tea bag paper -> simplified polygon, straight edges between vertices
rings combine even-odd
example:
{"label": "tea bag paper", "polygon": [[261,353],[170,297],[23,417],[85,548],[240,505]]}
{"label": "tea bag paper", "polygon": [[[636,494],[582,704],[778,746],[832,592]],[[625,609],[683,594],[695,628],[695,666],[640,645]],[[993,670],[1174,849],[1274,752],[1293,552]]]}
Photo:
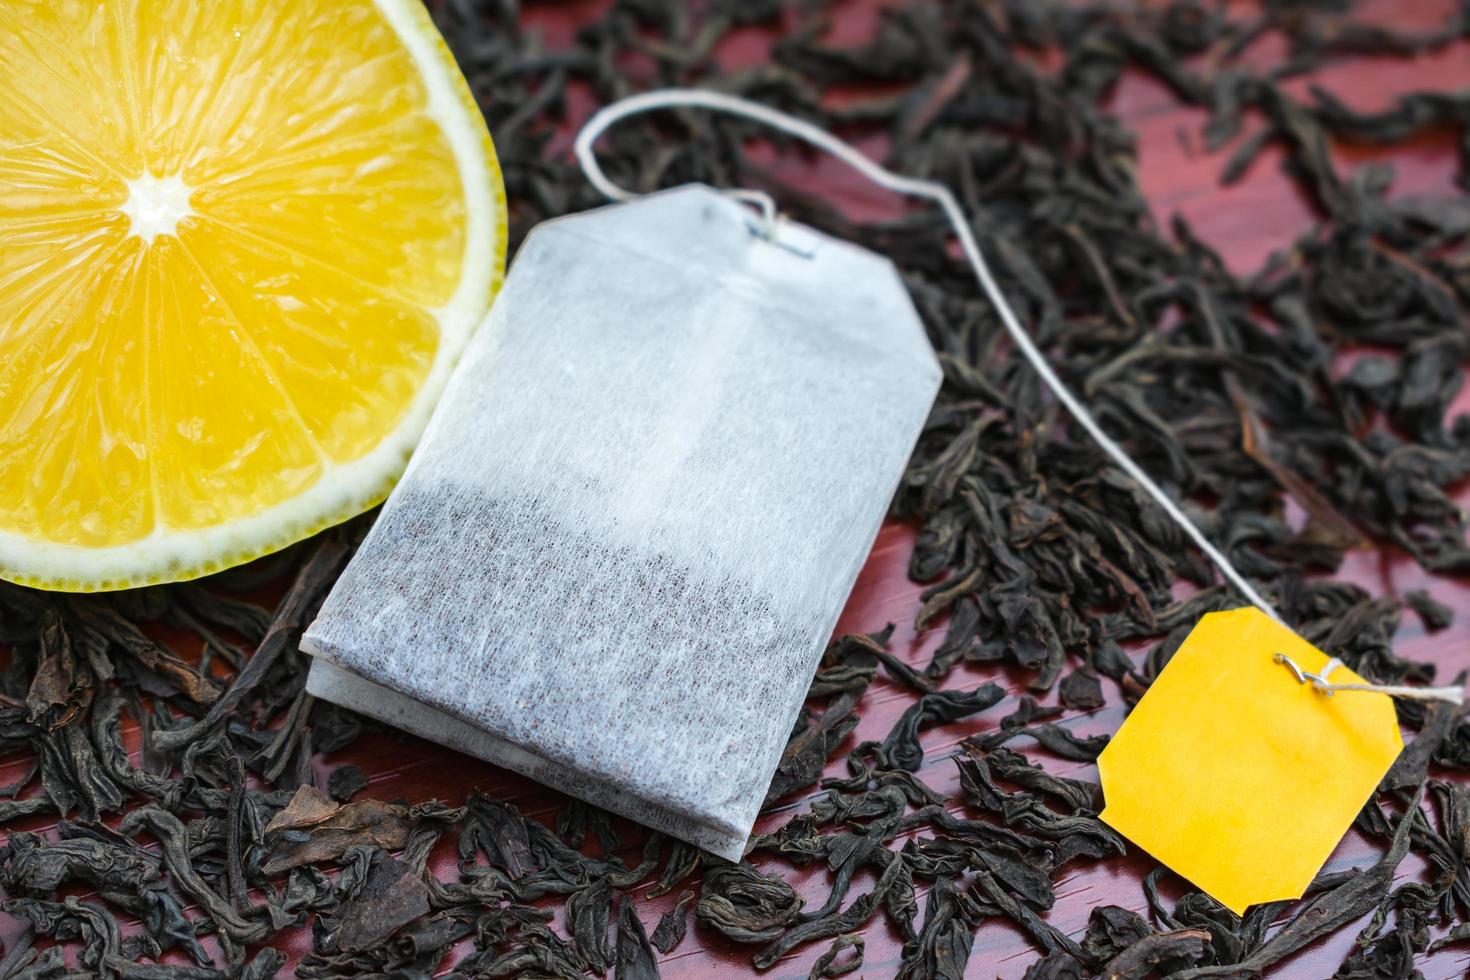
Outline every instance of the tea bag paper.
{"label": "tea bag paper", "polygon": [[876,534],[941,380],[937,361],[895,270],[884,257],[781,221],[769,241],[752,211],[705,186],[690,186],[543,224],[525,241],[494,309],[464,356],[404,478],[303,640],[314,662],[309,691],[508,768],[731,859],[738,859],[807,690],[813,670]]}
{"label": "tea bag paper", "polygon": [[[1329,658],[1296,633],[1253,607],[1204,615],[1166,665],[1097,760],[1106,806],[1100,818],[1238,915],[1254,904],[1301,897],[1403,748],[1392,697],[1369,691],[1343,691],[1330,695],[1302,682],[1276,659],[1279,653],[1310,674],[1321,671]],[[1333,682],[1357,684],[1364,680],[1344,667],[1333,672]]]}

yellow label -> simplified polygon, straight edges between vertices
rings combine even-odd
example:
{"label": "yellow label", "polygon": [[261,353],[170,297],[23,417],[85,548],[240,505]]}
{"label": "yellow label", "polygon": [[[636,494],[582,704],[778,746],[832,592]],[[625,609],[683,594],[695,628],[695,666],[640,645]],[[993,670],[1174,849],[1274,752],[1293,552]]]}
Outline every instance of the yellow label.
{"label": "yellow label", "polygon": [[[1391,697],[1375,692],[1322,693],[1273,659],[1278,652],[1291,658],[1304,671],[1318,674],[1329,658],[1301,637],[1253,607],[1204,615],[1139,702],[1097,761],[1105,799],[1103,821],[1239,915],[1250,905],[1301,897],[1403,747]],[[1354,672],[1340,666],[1330,676],[1331,683],[1363,683]]]}

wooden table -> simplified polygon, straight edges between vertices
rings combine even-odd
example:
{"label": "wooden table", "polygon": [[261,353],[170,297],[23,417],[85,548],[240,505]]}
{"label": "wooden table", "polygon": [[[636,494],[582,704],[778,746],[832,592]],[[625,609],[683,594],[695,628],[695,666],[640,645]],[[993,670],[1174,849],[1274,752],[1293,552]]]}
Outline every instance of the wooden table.
{"label": "wooden table", "polygon": [[[1203,112],[1181,107],[1160,84],[1129,73],[1111,96],[1111,107],[1139,136],[1140,180],[1159,218],[1181,212],[1239,273],[1254,269],[1270,251],[1286,246],[1313,221],[1312,209],[1278,168],[1281,154],[1269,150],[1237,187],[1221,188],[1216,182],[1226,152],[1207,156],[1198,148]],[[550,822],[567,799],[513,774],[415,739],[372,735],[317,763],[320,775],[353,761],[371,774],[371,783],[357,798],[460,801],[474,787],[519,807],[528,817]],[[904,573],[914,532],[892,522],[882,531],[838,626],[838,632],[868,632],[894,621],[893,651],[909,663],[924,665],[943,634],[943,622],[917,633],[912,626],[920,589]],[[1381,595],[1423,588],[1461,613],[1453,627],[1430,637],[1408,613],[1396,647],[1402,655],[1437,662],[1445,679],[1470,663],[1470,582],[1428,576],[1403,554],[1388,547],[1350,554],[1338,574]],[[1470,41],[1416,59],[1359,59],[1343,62],[1289,85],[1300,96],[1310,81],[1323,84],[1356,108],[1385,106],[1397,93],[1420,88],[1449,89],[1470,85]],[[1046,920],[1076,938],[1094,907],[1113,903],[1148,915],[1140,881],[1155,865],[1145,854],[1070,869],[1056,884],[1057,902]],[[1390,160],[1398,170],[1394,194],[1449,190],[1454,163],[1454,140],[1440,134],[1391,153],[1364,147],[1336,147],[1342,168]],[[770,163],[783,178],[828,195],[859,218],[891,214],[894,201],[832,161],[804,163],[777,158]],[[681,945],[663,960],[665,977],[696,978],[749,975],[752,951],[693,924]],[[988,920],[979,928],[969,969],[970,976],[1018,978],[1039,954],[1019,932],[1001,920]],[[924,730],[923,781],[958,801],[960,788],[949,751],[961,738],[996,728],[1003,706],[965,721]],[[861,724],[840,750],[830,773],[846,776],[840,757],[860,740],[881,738],[912,699],[880,674],[860,704]],[[576,25],[602,13],[604,0],[579,0],[573,3],[528,5],[524,15],[552,48],[567,43]],[[1275,976],[1327,977],[1342,963],[1362,922],[1333,934],[1276,969]],[[867,931],[863,977],[891,976],[897,970],[902,942],[879,916]],[[1370,0],[1360,8],[1366,16],[1426,26],[1441,21],[1447,4],[1420,0]],[[1119,692],[1104,678],[1107,707],[1066,721],[1080,734],[1114,731],[1125,717]],[[793,869],[762,855],[753,863],[778,869],[813,905],[820,905],[830,888],[824,868]],[[837,20],[835,40],[859,41],[870,28],[882,0],[850,0]],[[1461,944],[1417,964],[1430,980],[1464,977],[1470,970],[1470,946]],[[719,54],[730,67],[762,60],[771,38],[743,30],[732,36]],[[995,679],[1016,695],[1026,691],[1022,673],[962,665],[946,686],[965,687]],[[1378,852],[1351,832],[1328,861],[1330,871],[1368,865]],[[796,950],[765,975],[803,978],[827,941]],[[1029,744],[1025,753],[1058,774],[1096,781],[1095,766],[1060,760]],[[680,891],[639,902],[639,914],[650,931]],[[310,951],[309,931],[301,930],[276,942],[295,957]],[[630,865],[643,838],[639,829],[620,821]],[[452,841],[445,841],[433,859],[443,875],[453,875]],[[1399,879],[1418,878],[1424,863],[1412,854],[1399,869]],[[796,805],[762,818],[757,832],[780,826]],[[15,778],[25,760],[13,759],[0,766],[0,785]],[[584,92],[571,101],[575,123],[593,107]],[[871,888],[871,875],[854,882],[852,897]],[[1257,53],[1263,57],[1280,55],[1265,42]],[[1470,389],[1456,407],[1470,409]],[[137,750],[137,731],[128,734],[130,749]],[[1459,498],[1470,505],[1470,487]]]}

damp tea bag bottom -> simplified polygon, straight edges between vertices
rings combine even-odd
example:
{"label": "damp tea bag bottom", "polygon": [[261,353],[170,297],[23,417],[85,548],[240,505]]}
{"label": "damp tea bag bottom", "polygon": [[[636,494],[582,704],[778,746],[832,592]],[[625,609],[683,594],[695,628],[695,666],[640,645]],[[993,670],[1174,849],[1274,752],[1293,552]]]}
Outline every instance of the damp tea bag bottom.
{"label": "damp tea bag bottom", "polygon": [[900,279],[888,259],[797,225],[771,222],[706,186],[689,186],[542,224],[527,238],[488,320],[472,341],[400,485],[302,640],[314,656],[309,692],[500,765],[728,858],[739,858],[822,651],[874,539],[940,383],[940,369]]}

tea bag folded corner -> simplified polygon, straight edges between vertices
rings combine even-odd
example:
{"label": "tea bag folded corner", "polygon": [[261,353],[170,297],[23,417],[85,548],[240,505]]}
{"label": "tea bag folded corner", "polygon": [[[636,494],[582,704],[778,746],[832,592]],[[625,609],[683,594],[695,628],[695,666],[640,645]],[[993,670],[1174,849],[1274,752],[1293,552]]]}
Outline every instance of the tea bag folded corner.
{"label": "tea bag folded corner", "polygon": [[939,386],[940,368],[898,274],[888,259],[784,220],[767,237],[758,216],[711,188],[692,185],[542,224],[524,242],[493,310],[464,355],[405,475],[302,641],[315,658],[307,687],[313,694],[509,769],[733,860],[739,859],[822,652],[874,539]]}

